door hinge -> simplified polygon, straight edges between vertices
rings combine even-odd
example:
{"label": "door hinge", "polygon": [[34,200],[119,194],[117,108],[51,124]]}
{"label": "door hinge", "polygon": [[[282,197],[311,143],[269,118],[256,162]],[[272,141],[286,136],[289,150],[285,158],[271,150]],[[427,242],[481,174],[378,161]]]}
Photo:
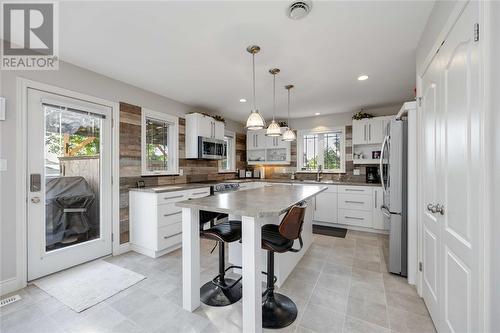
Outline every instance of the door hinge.
{"label": "door hinge", "polygon": [[423,270],[423,263],[421,262],[419,262],[419,271],[422,272]]}
{"label": "door hinge", "polygon": [[478,42],[480,38],[480,34],[479,23],[475,23],[474,26],[474,42]]}

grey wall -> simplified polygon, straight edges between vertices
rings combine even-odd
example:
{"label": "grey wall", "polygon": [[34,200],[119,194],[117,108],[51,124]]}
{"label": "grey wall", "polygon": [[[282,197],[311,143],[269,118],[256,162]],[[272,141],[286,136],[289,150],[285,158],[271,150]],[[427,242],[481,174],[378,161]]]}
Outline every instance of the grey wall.
{"label": "grey wall", "polygon": [[[309,129],[314,128],[320,126],[332,127],[337,126],[352,125],[352,117],[357,111],[353,112],[349,112],[326,115],[322,115],[313,117],[297,118],[291,119],[291,127],[295,129]],[[394,115],[399,111],[405,101],[400,101],[402,102],[396,104],[383,107],[367,108],[363,111],[374,114],[375,116]]]}
{"label": "grey wall", "polygon": [[[182,116],[193,109],[189,106],[96,73],[73,65],[62,62],[58,71],[0,71],[0,96],[7,97],[7,121],[0,121],[0,158],[7,159],[8,165],[7,171],[0,173],[0,262],[0,282],[16,276],[16,223],[17,219],[15,210],[17,193],[16,186],[17,169],[16,162],[16,151],[20,148],[15,140],[16,136],[16,108],[17,78],[20,77],[44,83],[115,102],[124,102],[158,111]],[[243,132],[243,125],[232,121],[227,120],[227,128],[234,131]]]}
{"label": "grey wall", "polygon": [[447,21],[455,6],[457,5],[458,1],[454,0],[448,0],[446,1],[436,1],[417,47],[416,53],[417,73],[421,73],[424,69],[423,65],[426,58],[434,46],[437,38],[443,29]]}

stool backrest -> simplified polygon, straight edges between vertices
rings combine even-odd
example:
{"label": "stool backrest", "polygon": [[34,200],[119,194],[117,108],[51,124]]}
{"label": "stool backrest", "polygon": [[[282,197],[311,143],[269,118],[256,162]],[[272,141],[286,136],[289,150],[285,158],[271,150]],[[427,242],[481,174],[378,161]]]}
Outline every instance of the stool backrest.
{"label": "stool backrest", "polygon": [[305,215],[307,205],[303,202],[302,204],[296,205],[289,209],[279,226],[279,231],[281,235],[290,240],[294,240],[300,238],[301,233]]}

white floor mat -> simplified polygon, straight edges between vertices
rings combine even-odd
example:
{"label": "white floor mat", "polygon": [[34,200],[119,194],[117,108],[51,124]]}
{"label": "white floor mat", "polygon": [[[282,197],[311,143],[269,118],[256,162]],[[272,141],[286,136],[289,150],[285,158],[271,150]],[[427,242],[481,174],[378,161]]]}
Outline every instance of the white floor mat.
{"label": "white floor mat", "polygon": [[81,312],[101,302],[123,290],[126,289],[144,279],[144,276],[129,270],[107,262],[102,260],[97,260],[57,273],[53,274],[34,281],[35,285],[77,312]]}

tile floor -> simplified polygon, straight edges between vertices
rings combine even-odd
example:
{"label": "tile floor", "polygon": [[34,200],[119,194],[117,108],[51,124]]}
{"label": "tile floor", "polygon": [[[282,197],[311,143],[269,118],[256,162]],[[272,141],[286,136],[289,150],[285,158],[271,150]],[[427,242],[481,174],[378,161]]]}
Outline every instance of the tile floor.
{"label": "tile floor", "polygon": [[[278,291],[291,297],[298,306],[299,316],[295,323],[279,332],[420,332],[436,332],[423,302],[417,295],[415,289],[407,284],[404,279],[388,274],[385,262],[388,244],[386,236],[349,231],[345,239],[316,235],[313,244],[286,282]],[[181,306],[181,250],[154,260],[133,252],[106,259],[111,262],[147,276],[145,280],[99,304],[79,314],[73,311],[35,286],[30,286],[18,292],[24,299],[0,309],[0,329],[1,333],[18,332],[90,332],[94,333],[107,332],[240,332],[242,311],[241,301],[229,307],[217,308],[203,306],[193,313],[185,312]],[[207,281],[217,274],[217,251],[209,255],[213,243],[204,241],[202,245],[202,281]]]}

